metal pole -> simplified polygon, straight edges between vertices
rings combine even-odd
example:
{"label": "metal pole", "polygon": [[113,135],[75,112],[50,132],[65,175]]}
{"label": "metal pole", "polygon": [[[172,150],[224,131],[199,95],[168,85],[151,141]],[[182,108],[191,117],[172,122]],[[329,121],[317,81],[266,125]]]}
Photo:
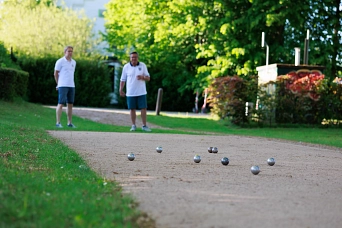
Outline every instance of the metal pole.
{"label": "metal pole", "polygon": [[266,43],[266,64],[268,67],[269,61],[269,47]]}
{"label": "metal pole", "polygon": [[306,53],[306,60],[305,64],[308,65],[309,57],[309,39],[306,39],[305,45]]}
{"label": "metal pole", "polygon": [[157,102],[156,107],[156,115],[159,115],[160,114],[161,106],[162,102],[163,90],[164,89],[160,88],[158,90]]}
{"label": "metal pole", "polygon": [[269,47],[266,41],[265,40],[265,32],[262,32],[261,46],[262,48],[266,46],[266,66],[268,66],[269,60]]}

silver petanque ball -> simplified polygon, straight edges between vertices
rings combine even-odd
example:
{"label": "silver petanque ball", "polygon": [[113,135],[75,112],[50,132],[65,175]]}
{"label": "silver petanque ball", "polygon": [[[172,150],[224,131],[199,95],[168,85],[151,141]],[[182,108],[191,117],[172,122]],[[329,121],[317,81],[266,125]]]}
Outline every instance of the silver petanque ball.
{"label": "silver petanque ball", "polygon": [[212,151],[213,147],[208,147],[208,152],[211,153],[212,153]]}
{"label": "silver petanque ball", "polygon": [[128,155],[128,159],[129,161],[133,161],[135,159],[135,155],[133,153],[129,153]]}
{"label": "silver petanque ball", "polygon": [[199,163],[201,161],[201,157],[199,155],[195,155],[194,157],[194,161],[195,163]]}
{"label": "silver petanque ball", "polygon": [[259,166],[252,166],[251,168],[251,172],[255,175],[259,174],[260,170]]}
{"label": "silver petanque ball", "polygon": [[160,146],[159,145],[156,149],[157,152],[160,153],[162,152],[162,147]]}
{"label": "silver petanque ball", "polygon": [[223,157],[221,160],[221,163],[224,165],[228,165],[229,163],[229,159],[227,157]]}
{"label": "silver petanque ball", "polygon": [[213,147],[212,152],[213,153],[218,153],[218,148],[217,147]]}
{"label": "silver petanque ball", "polygon": [[269,158],[267,161],[268,165],[273,166],[275,163],[275,159],[273,158]]}

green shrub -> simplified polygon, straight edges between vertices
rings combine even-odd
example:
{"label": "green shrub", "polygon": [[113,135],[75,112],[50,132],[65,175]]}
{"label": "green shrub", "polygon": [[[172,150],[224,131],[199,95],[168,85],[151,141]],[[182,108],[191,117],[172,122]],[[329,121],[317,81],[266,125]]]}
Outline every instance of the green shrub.
{"label": "green shrub", "polygon": [[[319,125],[325,122],[325,125],[338,125],[340,122],[336,120],[342,120],[342,85],[340,84],[330,82],[326,79],[320,81],[318,88],[312,88],[310,92],[315,91],[316,94],[308,95],[308,91],[301,91],[294,93],[286,87],[286,82],[283,80],[278,80],[275,82],[270,82],[260,87],[259,96],[260,107],[257,113],[258,119],[270,125],[273,123],[277,123],[277,125],[290,124],[304,124]],[[271,86],[275,85],[275,95],[268,94],[263,87]],[[268,118],[271,116],[275,117],[273,121]]]}
{"label": "green shrub", "polygon": [[15,62],[14,63],[12,59],[12,58],[15,58],[12,54],[12,57],[11,59],[11,54],[9,53],[8,52],[1,41],[0,42],[0,67],[5,68],[11,68],[20,70],[19,64],[18,66]]}
{"label": "green shrub", "polygon": [[[217,115],[223,119],[228,117],[233,124],[238,125],[255,122],[260,126],[266,125],[271,126],[280,126],[298,124],[337,126],[342,123],[342,84],[331,82],[324,78],[324,75],[317,75],[311,74],[307,77],[298,77],[296,83],[287,75],[283,76],[279,76],[276,82],[271,81],[258,87],[256,82],[255,77],[244,79],[237,76],[232,77],[228,76],[224,77],[216,78],[209,88],[210,93],[208,99],[208,104],[212,107],[211,112]],[[246,112],[246,102],[251,102],[256,105],[256,109],[248,110],[248,116]]]}
{"label": "green shrub", "polygon": [[227,76],[223,77],[216,78],[214,82],[210,85],[209,89],[209,93],[208,102],[210,107],[212,107],[211,112],[217,115],[223,119],[227,117],[231,118],[231,122],[237,125],[248,123],[251,115],[246,115],[246,102],[255,103],[257,95],[257,86],[255,76],[251,76],[248,81],[237,76]]}
{"label": "green shrub", "polygon": [[23,71],[9,68],[0,68],[0,98],[5,100],[12,101],[13,101],[15,97],[25,97],[26,94],[29,75],[28,73]]}
{"label": "green shrub", "polygon": [[[111,91],[111,86],[108,66],[99,63],[98,59],[76,59],[77,64],[75,74],[75,87],[76,85],[75,105],[82,106],[103,107],[108,106],[110,101],[109,94]],[[54,69],[57,58],[53,57],[44,57],[46,58],[35,59],[23,58],[19,59],[21,68],[30,73],[30,77],[28,89],[28,98],[29,102],[51,105],[49,104],[56,104],[58,99],[58,93],[56,90],[56,83],[54,77]]]}

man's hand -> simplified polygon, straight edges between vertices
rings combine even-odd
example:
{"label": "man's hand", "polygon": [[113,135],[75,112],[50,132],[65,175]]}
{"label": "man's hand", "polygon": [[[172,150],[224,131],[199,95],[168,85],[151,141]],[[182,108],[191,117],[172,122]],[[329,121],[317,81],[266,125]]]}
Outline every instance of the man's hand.
{"label": "man's hand", "polygon": [[138,75],[137,78],[137,80],[144,80],[145,78],[145,76],[143,75]]}
{"label": "man's hand", "polygon": [[125,91],[124,93],[121,89],[120,91],[120,95],[121,97],[125,97],[126,96],[125,93]]}

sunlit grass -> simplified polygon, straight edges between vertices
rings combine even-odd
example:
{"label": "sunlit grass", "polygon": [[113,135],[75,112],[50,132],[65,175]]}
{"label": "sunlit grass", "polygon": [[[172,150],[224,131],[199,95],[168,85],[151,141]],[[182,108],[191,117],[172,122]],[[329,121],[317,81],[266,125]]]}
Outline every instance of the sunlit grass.
{"label": "sunlit grass", "polygon": [[173,117],[165,115],[152,115],[148,117],[148,121],[155,124],[172,129],[175,129],[193,133],[196,132],[203,134],[214,134],[227,135],[234,134],[232,135],[250,136],[279,139],[288,140],[296,142],[303,142],[338,147],[342,148],[342,128],[325,128],[318,126],[309,126],[305,125],[301,126],[297,125],[289,125],[285,127],[265,127],[261,128],[253,127],[240,127],[233,125],[227,120],[221,120],[206,118],[195,118]]}
{"label": "sunlit grass", "polygon": [[[150,227],[154,227],[154,221],[138,218],[146,216],[138,211],[132,198],[123,195],[121,189],[115,182],[109,181],[100,176],[90,169],[84,160],[74,151],[70,149],[58,140],[53,138],[46,133],[45,129],[51,129],[50,125],[54,125],[53,117],[51,111],[38,105],[34,105],[26,103],[10,103],[0,102],[0,188],[0,227]],[[138,222],[145,221],[145,223]]]}

